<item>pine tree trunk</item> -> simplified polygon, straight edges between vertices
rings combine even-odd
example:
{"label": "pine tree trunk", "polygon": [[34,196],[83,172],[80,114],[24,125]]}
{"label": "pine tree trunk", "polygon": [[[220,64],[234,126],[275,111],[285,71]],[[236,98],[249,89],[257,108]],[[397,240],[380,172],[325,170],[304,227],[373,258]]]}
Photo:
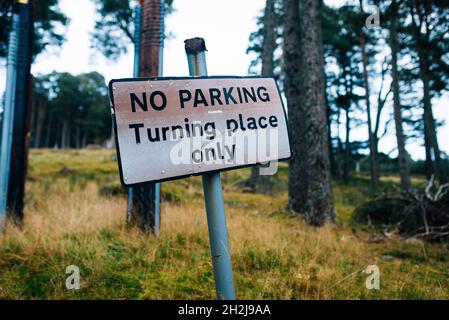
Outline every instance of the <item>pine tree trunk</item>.
{"label": "pine tree trunk", "polygon": [[71,122],[69,121],[66,123],[68,124],[67,127],[66,144],[66,148],[71,148],[71,135],[72,131],[71,126]]}
{"label": "pine tree trunk", "polygon": [[80,147],[80,129],[78,125],[77,125],[75,129],[75,145],[78,150]]}
{"label": "pine tree trunk", "polygon": [[426,123],[424,123],[424,137],[425,157],[425,166],[426,178],[429,182],[434,172],[435,174],[434,163],[432,158],[432,154],[430,145],[431,145],[428,138]]}
{"label": "pine tree trunk", "polygon": [[300,41],[300,68],[303,78],[300,84],[301,88],[300,105],[300,114],[304,123],[303,128],[304,135],[299,137],[306,142],[305,154],[296,155],[305,158],[305,165],[306,169],[303,174],[306,178],[306,201],[304,207],[308,224],[320,226],[326,223],[334,223],[334,214],[328,143],[326,110],[324,90],[325,83],[324,78],[324,69],[321,19],[322,9],[322,2],[315,0],[302,0],[299,16],[301,34]]}
{"label": "pine tree trunk", "polygon": [[66,146],[67,136],[67,128],[68,130],[67,120],[63,120],[62,130],[61,143],[61,148],[64,149],[68,146]]}
{"label": "pine tree trunk", "polygon": [[[424,125],[426,138],[425,140],[428,145],[426,147],[430,150],[426,154],[432,158],[428,159],[428,160],[435,163],[435,172],[441,184],[447,183],[447,177],[443,162],[441,158],[441,153],[439,147],[436,131],[435,125],[435,121],[432,108],[430,90],[430,81],[427,72],[427,68],[425,63],[421,63],[421,76],[423,84],[424,98]],[[420,60],[423,61],[427,60],[423,54]]]}
{"label": "pine tree trunk", "polygon": [[350,171],[350,139],[351,121],[350,117],[351,99],[348,97],[351,97],[353,93],[352,83],[350,75],[350,73],[348,78],[347,65],[342,65],[343,73],[345,91],[345,94],[347,99],[345,109],[345,130],[346,134],[345,139],[345,149],[343,165],[343,173],[342,177],[345,182],[349,181]]}
{"label": "pine tree trunk", "polygon": [[411,186],[410,170],[408,160],[408,154],[405,148],[405,138],[402,125],[401,103],[400,100],[399,81],[398,66],[397,62],[399,49],[398,46],[397,31],[398,23],[396,13],[398,11],[397,0],[392,0],[392,11],[390,25],[390,43],[392,59],[391,63],[392,67],[392,83],[394,103],[393,102],[394,110],[394,117],[398,150],[398,155],[399,169],[401,181],[401,188],[404,192],[410,190]]}
{"label": "pine tree trunk", "polygon": [[[30,121],[31,127],[31,133],[32,137],[31,141],[33,142],[31,147],[35,147],[35,136],[36,129],[37,115],[39,107],[39,103],[40,101],[39,96],[38,96],[33,93],[34,95],[31,111],[31,123]],[[2,119],[0,114],[0,123],[1,123]],[[0,124],[0,128],[1,128],[1,124]],[[0,137],[1,139],[1,134]]]}
{"label": "pine tree trunk", "polygon": [[[266,0],[266,3],[263,21],[264,26],[262,50],[261,56],[262,60],[262,75],[267,76],[272,76],[274,67],[273,56],[276,44],[276,28],[275,0]],[[251,169],[251,176],[247,183],[248,186],[257,192],[266,193],[270,193],[271,189],[270,176],[266,175],[260,175],[260,166],[253,166]]]}
{"label": "pine tree trunk", "polygon": [[45,103],[41,100],[39,100],[38,105],[38,107],[36,111],[37,112],[35,124],[35,132],[34,147],[38,149],[41,145],[41,140],[43,127],[45,119],[45,114],[46,112],[45,107]]}
{"label": "pine tree trunk", "polygon": [[343,162],[343,151],[342,142],[340,136],[340,124],[341,124],[340,120],[341,112],[339,107],[337,110],[337,159],[337,166],[336,164],[337,175],[338,179],[343,179],[343,170],[342,166]]}
{"label": "pine tree trunk", "polygon": [[[424,137],[426,152],[426,160],[427,174],[429,177],[431,173],[435,172],[439,180],[442,184],[447,182],[447,176],[443,161],[442,161],[436,132],[435,121],[432,108],[430,87],[429,64],[428,56],[425,49],[429,44],[429,39],[428,39],[430,30],[427,18],[430,14],[429,9],[426,5],[427,3],[414,2],[410,6],[414,30],[415,40],[417,44],[417,48],[419,60],[419,72],[423,85],[423,101],[424,111],[423,115],[424,127]],[[419,16],[419,21],[415,21],[415,13]],[[422,34],[422,26],[425,25],[425,34]],[[424,7],[420,6],[424,3]]]}
{"label": "pine tree trunk", "polygon": [[[335,159],[333,153],[332,141],[331,122],[331,110],[328,99],[327,95],[327,91],[325,90],[324,92],[326,109],[326,113],[328,132],[327,130],[328,142],[328,149],[330,160],[331,175],[336,175],[336,164]],[[326,74],[324,72],[325,86],[326,87],[327,85]]]}
{"label": "pine tree trunk", "polygon": [[[370,157],[370,171],[372,191],[375,192],[378,190],[379,182],[379,177],[378,156],[376,151],[377,147],[375,144],[375,139],[372,126],[371,106],[370,101],[370,90],[368,74],[367,68],[368,64],[368,59],[366,49],[366,38],[362,28],[360,34],[360,46],[362,58],[363,75],[364,79],[365,93],[365,100],[367,112],[368,132],[369,139]],[[360,0],[360,6],[362,13],[363,11],[362,0]]]}
{"label": "pine tree trunk", "polygon": [[307,195],[307,183],[305,173],[305,149],[304,135],[305,129],[302,120],[300,105],[301,101],[301,93],[299,85],[302,80],[300,66],[300,37],[299,14],[299,0],[284,0],[284,36],[283,49],[285,68],[285,81],[284,85],[288,108],[288,118],[291,137],[291,144],[293,156],[289,163],[289,208],[295,212],[305,212],[305,206]]}
{"label": "pine tree trunk", "polygon": [[82,141],[82,148],[86,147],[88,140],[87,132],[86,134],[84,131]]}
{"label": "pine tree trunk", "polygon": [[346,118],[346,130],[345,151],[344,160],[343,173],[343,180],[347,182],[349,180],[350,168],[350,123],[349,108],[348,106],[345,110]]}
{"label": "pine tree trunk", "polygon": [[50,112],[50,113],[47,125],[46,135],[44,145],[45,148],[50,148],[51,135],[52,131],[51,132],[52,127],[53,117],[53,112]]}

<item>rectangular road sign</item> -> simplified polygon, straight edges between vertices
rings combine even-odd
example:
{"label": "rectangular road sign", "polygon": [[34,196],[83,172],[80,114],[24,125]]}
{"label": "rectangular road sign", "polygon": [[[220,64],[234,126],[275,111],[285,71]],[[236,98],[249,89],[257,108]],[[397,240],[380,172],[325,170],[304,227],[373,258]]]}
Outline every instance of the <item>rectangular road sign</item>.
{"label": "rectangular road sign", "polygon": [[286,115],[278,87],[274,79],[270,77],[199,77],[195,78],[120,79],[110,81],[109,86],[121,181],[125,185],[168,180],[207,172],[231,169],[277,160],[284,160],[291,157],[291,152]]}

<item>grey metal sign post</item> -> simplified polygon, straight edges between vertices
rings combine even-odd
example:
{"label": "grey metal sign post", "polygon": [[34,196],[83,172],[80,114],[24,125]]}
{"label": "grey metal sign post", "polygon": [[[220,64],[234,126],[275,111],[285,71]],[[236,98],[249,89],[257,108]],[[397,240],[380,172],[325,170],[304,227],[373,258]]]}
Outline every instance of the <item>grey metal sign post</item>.
{"label": "grey metal sign post", "polygon": [[5,107],[3,122],[0,161],[0,230],[7,211],[14,217],[16,222],[21,222],[23,217],[24,193],[27,162],[27,146],[29,129],[28,125],[30,113],[30,83],[31,49],[33,30],[33,20],[31,3],[25,0],[15,2],[13,6],[12,27],[9,38],[7,64],[7,73]]}
{"label": "grey metal sign post", "polygon": [[[221,177],[219,172],[214,173],[207,173],[202,176],[206,210],[211,250],[217,298],[220,300],[236,300],[228,236],[222,188]],[[188,62],[190,76],[208,76],[205,55],[206,48],[204,39],[200,38],[193,38],[185,41],[185,46]]]}
{"label": "grey metal sign post", "polygon": [[17,75],[17,56],[20,25],[20,17],[18,13],[14,13],[12,20],[12,28],[9,37],[7,63],[6,86],[4,108],[2,128],[2,135],[0,159],[0,230],[2,227],[6,215],[9,178],[11,155],[11,151],[13,136],[14,112]]}

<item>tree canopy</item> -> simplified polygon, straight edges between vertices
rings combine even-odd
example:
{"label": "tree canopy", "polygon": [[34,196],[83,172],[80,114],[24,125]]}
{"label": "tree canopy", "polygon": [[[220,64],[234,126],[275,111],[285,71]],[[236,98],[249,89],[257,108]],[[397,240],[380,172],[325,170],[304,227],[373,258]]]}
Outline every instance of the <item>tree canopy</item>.
{"label": "tree canopy", "polygon": [[108,94],[104,77],[97,72],[92,72],[75,75],[66,72],[60,73],[54,72],[35,79],[34,93],[35,97],[33,112],[32,131],[36,133],[33,136],[32,145],[36,147],[49,147],[53,146],[66,147],[82,147],[89,143],[102,143],[111,136],[111,128],[110,113],[108,107]]}

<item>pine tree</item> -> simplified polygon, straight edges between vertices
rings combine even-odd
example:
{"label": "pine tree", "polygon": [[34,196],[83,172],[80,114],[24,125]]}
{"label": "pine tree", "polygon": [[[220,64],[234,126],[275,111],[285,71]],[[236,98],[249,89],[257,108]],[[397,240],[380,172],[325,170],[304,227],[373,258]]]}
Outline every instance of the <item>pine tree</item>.
{"label": "pine tree", "polygon": [[334,214],[328,143],[327,110],[326,111],[323,49],[321,20],[322,8],[322,1],[304,0],[300,1],[300,6],[298,15],[298,1],[286,1],[284,3],[285,25],[285,33],[286,93],[288,101],[289,121],[292,129],[294,158],[290,165],[289,186],[289,205],[293,211],[305,213],[308,223],[318,226],[334,222]]}
{"label": "pine tree", "polygon": [[[276,15],[275,8],[276,0],[267,0],[263,20],[263,36],[261,52],[262,67],[261,74],[265,76],[273,76],[274,64],[273,57],[276,46]],[[260,166],[254,166],[251,170],[251,175],[247,185],[252,189],[258,192],[267,193],[271,192],[270,176],[266,175],[260,175]]]}

